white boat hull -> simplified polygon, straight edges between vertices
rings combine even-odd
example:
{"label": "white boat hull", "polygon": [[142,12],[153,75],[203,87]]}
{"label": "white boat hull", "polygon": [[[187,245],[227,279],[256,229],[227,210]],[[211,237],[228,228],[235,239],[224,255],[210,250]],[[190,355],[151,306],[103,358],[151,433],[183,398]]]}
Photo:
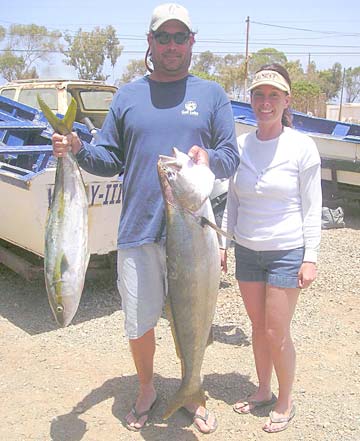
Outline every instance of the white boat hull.
{"label": "white boat hull", "polygon": [[[16,174],[10,171],[6,173],[2,172],[0,183],[0,238],[38,255],[44,257],[44,246],[45,226],[55,179],[55,168],[46,168],[41,172],[34,175],[26,181],[20,180]],[[89,246],[91,254],[106,254],[117,249],[117,235],[119,219],[121,208],[121,182],[116,176],[112,178],[104,178],[92,175],[82,170],[82,175],[88,192],[89,206]]]}

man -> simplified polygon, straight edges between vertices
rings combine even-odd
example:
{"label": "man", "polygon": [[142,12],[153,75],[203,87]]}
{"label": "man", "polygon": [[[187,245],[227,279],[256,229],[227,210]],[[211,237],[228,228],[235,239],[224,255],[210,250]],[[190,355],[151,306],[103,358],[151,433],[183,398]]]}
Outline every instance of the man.
{"label": "man", "polygon": [[[53,135],[54,155],[63,156],[70,147],[83,168],[91,173],[110,177],[124,168],[123,200],[118,239],[118,284],[125,316],[125,326],[140,385],[137,400],[125,420],[129,430],[140,430],[147,421],[156,399],[156,393],[153,382],[153,364],[155,349],[155,338],[154,329],[161,314],[166,293],[166,269],[164,207],[156,166],[159,154],[171,155],[174,146],[191,156],[195,162],[208,164],[217,178],[228,178],[235,172],[239,161],[231,105],[223,90],[218,84],[197,78],[188,73],[195,39],[188,11],[180,5],[171,3],[158,6],[153,12],[147,37],[149,48],[146,55],[146,66],[151,61],[153,68],[148,67],[151,74],[120,88],[113,100],[110,110],[97,141],[97,146],[83,145],[74,133],[65,138],[57,134]],[[217,423],[215,417],[202,407],[189,402],[186,409],[192,413],[195,427],[203,433],[215,431]]]}

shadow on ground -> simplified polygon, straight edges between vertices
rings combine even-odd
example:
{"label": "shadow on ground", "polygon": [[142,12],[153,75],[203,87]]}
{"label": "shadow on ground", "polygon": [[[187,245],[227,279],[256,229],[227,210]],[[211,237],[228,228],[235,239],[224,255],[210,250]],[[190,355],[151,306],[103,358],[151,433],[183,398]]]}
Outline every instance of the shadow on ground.
{"label": "shadow on ground", "polygon": [[[125,421],[125,416],[129,411],[136,398],[137,382],[136,376],[130,376],[116,377],[108,381],[85,396],[81,402],[75,404],[72,410],[68,413],[54,417],[49,428],[52,441],[80,441],[88,429],[87,423],[80,417],[92,408],[109,399],[113,399],[112,413],[126,432]],[[155,374],[155,384],[158,392],[159,402],[152,415],[148,426],[141,431],[142,439],[149,441],[166,441],[170,440],[183,441],[199,440],[197,436],[189,429],[192,423],[186,413],[179,410],[165,422],[161,417],[165,410],[168,398],[172,396],[180,385],[180,380],[165,378]],[[221,375],[216,373],[204,377],[204,388],[210,397],[220,400],[230,405],[234,402],[233,391],[239,388],[250,391],[255,388],[248,377],[235,373]],[[130,395],[129,391],[134,391]]]}
{"label": "shadow on ground", "polygon": [[[43,280],[29,282],[25,280],[20,276],[6,267],[0,264],[0,282],[1,316],[3,317],[27,333],[31,335],[39,334],[55,330],[58,326],[52,314],[48,300],[44,282]],[[86,281],[78,310],[72,322],[75,325],[93,319],[111,314],[121,308],[121,301],[113,280],[100,278],[95,281],[90,279]],[[35,316],[39,320],[34,320]]]}

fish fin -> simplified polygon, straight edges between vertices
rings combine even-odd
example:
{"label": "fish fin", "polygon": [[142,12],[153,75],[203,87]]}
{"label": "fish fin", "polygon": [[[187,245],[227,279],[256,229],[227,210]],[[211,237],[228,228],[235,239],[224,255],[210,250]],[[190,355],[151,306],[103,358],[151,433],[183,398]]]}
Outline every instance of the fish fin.
{"label": "fish fin", "polygon": [[218,234],[219,235],[223,236],[231,240],[235,240],[232,238],[234,237],[230,235],[225,231],[223,230],[214,223],[210,221],[210,220],[203,216],[196,216],[197,218],[197,222],[203,227],[208,226],[215,230]]}
{"label": "fish fin", "polygon": [[70,133],[72,128],[73,123],[75,120],[77,106],[76,101],[72,98],[71,102],[64,118],[65,119],[61,119],[57,117],[40,96],[38,93],[37,98],[39,106],[44,115],[55,132],[56,132],[62,135],[66,135]]}
{"label": "fish fin", "polygon": [[63,120],[66,127],[69,133],[73,130],[72,129],[76,116],[77,108],[77,104],[74,98],[72,97],[69,105]]}
{"label": "fish fin", "polygon": [[185,387],[181,387],[172,400],[171,400],[166,409],[163,416],[163,419],[167,419],[180,408],[190,403],[194,403],[200,406],[205,406],[206,402],[206,398],[204,390],[201,388],[197,390],[192,394],[188,394],[188,392]]}
{"label": "fish fin", "polygon": [[212,343],[213,345],[214,339],[213,327],[211,326],[208,339],[207,344],[207,346],[210,346]]}

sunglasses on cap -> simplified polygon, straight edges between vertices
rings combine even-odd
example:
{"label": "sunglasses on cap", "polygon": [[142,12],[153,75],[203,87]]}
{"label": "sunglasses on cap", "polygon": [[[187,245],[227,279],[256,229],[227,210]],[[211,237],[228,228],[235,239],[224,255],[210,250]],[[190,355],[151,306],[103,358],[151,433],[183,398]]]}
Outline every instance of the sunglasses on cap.
{"label": "sunglasses on cap", "polygon": [[179,32],[172,34],[164,31],[156,33],[153,33],[155,39],[159,44],[164,45],[169,44],[172,39],[176,44],[181,45],[185,43],[189,40],[190,34],[189,32]]}

